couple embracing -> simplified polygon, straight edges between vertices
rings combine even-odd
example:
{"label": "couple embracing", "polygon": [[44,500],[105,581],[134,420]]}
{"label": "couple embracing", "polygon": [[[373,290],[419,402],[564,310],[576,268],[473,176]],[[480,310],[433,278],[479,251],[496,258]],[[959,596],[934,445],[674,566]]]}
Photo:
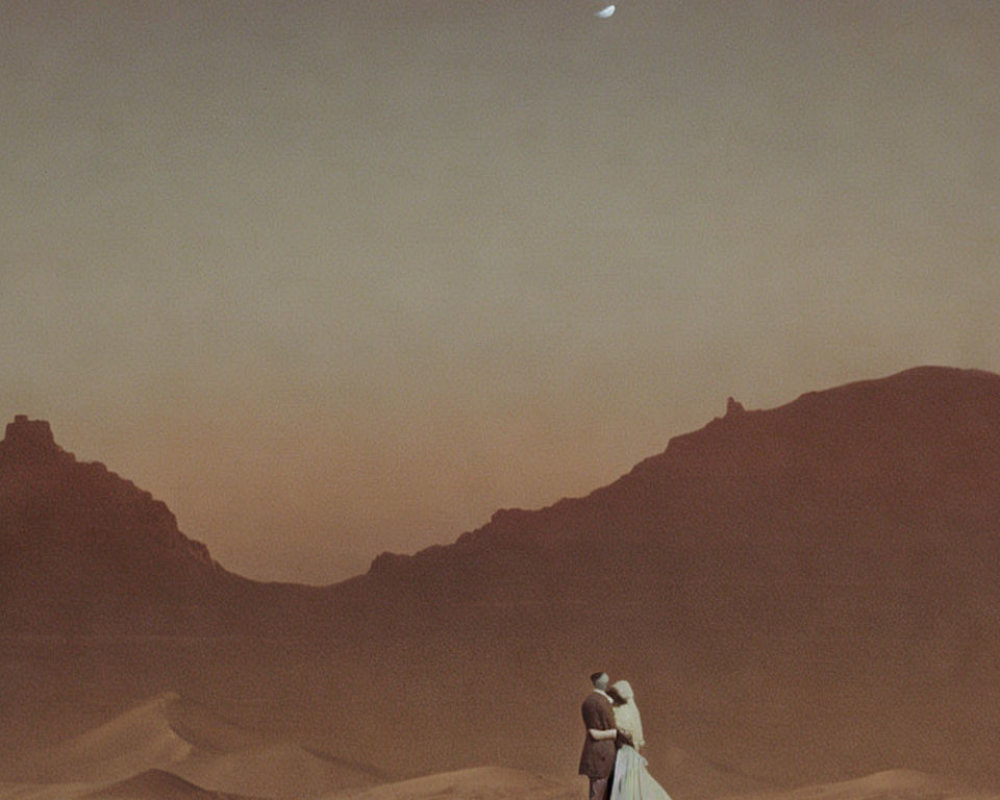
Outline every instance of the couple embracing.
{"label": "couple embracing", "polygon": [[668,795],[646,770],[646,760],[638,753],[644,743],[641,719],[631,686],[624,679],[609,685],[609,676],[602,671],[591,676],[594,691],[586,698],[582,706],[583,721],[587,730],[579,770],[580,774],[588,776],[590,783],[589,800],[670,800]]}

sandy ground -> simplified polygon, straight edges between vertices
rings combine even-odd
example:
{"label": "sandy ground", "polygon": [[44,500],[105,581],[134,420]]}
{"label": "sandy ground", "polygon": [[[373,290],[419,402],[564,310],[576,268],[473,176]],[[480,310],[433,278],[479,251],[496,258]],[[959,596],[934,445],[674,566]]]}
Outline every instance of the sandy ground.
{"label": "sandy ground", "polygon": [[[580,800],[586,796],[585,779],[553,778],[507,768],[479,767],[380,785],[361,790],[282,795],[311,800],[515,800]],[[894,770],[848,781],[756,793],[725,800],[996,800],[1000,794],[977,790],[936,777],[906,770]],[[31,784],[0,783],[0,800],[153,800],[241,800],[271,797],[267,795],[244,795],[205,789],[165,771],[150,770],[125,781],[111,783]]]}
{"label": "sandy ground", "polygon": [[[392,781],[359,764],[342,761],[236,725],[171,691],[154,697],[107,722],[60,743],[28,753],[0,775],[0,800],[244,800],[509,800],[579,800],[586,796],[586,780],[579,776],[556,776],[503,767],[481,766]],[[718,793],[717,777],[705,763],[697,765],[704,787],[688,771],[687,784],[699,788],[698,796],[737,800],[982,800],[1000,797],[998,793],[977,790],[945,778],[909,770],[884,771],[856,779],[785,789],[770,788],[735,794]],[[656,775],[671,791],[670,775]],[[675,789],[672,800],[686,800]]]}

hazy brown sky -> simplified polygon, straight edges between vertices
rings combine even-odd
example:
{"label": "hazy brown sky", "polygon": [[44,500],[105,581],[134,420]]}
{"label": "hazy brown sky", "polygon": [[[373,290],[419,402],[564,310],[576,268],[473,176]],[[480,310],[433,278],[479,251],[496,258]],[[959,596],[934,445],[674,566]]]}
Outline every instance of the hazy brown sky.
{"label": "hazy brown sky", "polygon": [[29,2],[0,2],[0,290],[0,413],[49,419],[59,442],[83,460],[100,460],[169,504],[185,534],[204,541],[224,566],[252,577],[330,582],[364,570],[373,555],[451,541],[504,506],[537,507],[599,487],[723,411],[728,394],[755,408],[779,405],[807,391],[929,363],[1000,370],[1000,2],[689,2],[622,0],[611,20],[596,20],[591,0],[359,0],[355,2]]}

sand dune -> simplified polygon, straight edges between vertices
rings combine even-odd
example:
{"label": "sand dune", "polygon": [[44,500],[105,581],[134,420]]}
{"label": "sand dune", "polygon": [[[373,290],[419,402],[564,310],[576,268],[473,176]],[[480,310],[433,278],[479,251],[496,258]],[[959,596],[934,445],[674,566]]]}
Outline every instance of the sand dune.
{"label": "sand dune", "polygon": [[370,775],[317,756],[294,744],[279,744],[219,755],[198,753],[171,768],[172,772],[195,782],[199,785],[240,794],[280,799],[319,795],[334,787],[340,790],[372,785],[376,780]]}
{"label": "sand dune", "polygon": [[69,781],[102,782],[123,780],[150,768],[180,763],[194,752],[196,746],[176,732],[169,719],[173,707],[184,703],[177,694],[164,694],[133,708],[110,721],[71,740],[27,756],[20,767],[35,781]]}
{"label": "sand dune", "polygon": [[167,772],[159,770],[149,770],[124,781],[84,794],[82,798],[89,800],[243,800],[243,796],[206,790]]}
{"label": "sand dune", "polygon": [[971,788],[953,780],[912,770],[889,770],[856,779],[840,782],[814,785],[787,790],[762,791],[738,796],[738,800],[883,800],[994,800],[1000,797],[999,793]]}
{"label": "sand dune", "polygon": [[94,788],[89,784],[83,783],[71,783],[67,784],[55,783],[49,784],[15,783],[0,782],[0,800],[71,800],[83,796]]}
{"label": "sand dune", "polygon": [[[335,793],[324,796],[321,800],[506,800],[510,798],[528,798],[532,800],[582,800],[586,795],[586,781],[581,777],[558,779],[505,768],[484,767],[440,774],[384,785],[347,794]],[[812,785],[788,790],[765,790],[729,797],[729,800],[997,800],[998,794],[973,789],[951,780],[914,771],[893,770],[843,782]],[[684,800],[684,796],[674,793],[673,800]]]}
{"label": "sand dune", "polygon": [[31,783],[8,785],[2,800],[22,797],[43,800],[45,795],[13,794],[17,792],[42,792],[51,784],[64,784],[63,797],[80,795],[79,788],[115,786],[132,792],[135,780],[142,782],[148,797],[215,797],[217,793],[278,799],[316,796],[333,791],[346,791],[376,784],[378,777],[361,765],[355,765],[314,754],[292,742],[274,741],[261,734],[239,728],[174,693],[166,693],[141,704],[105,724],[67,742],[29,755],[20,764],[17,777]]}
{"label": "sand dune", "polygon": [[481,767],[432,775],[384,785],[347,794],[335,793],[325,796],[322,800],[339,800],[344,797],[353,800],[462,800],[506,800],[510,798],[530,798],[534,800],[579,800],[586,795],[586,781],[582,778],[560,780],[508,768],[494,767]]}
{"label": "sand dune", "polygon": [[75,783],[71,784],[24,784],[0,783],[0,800],[263,800],[267,799],[208,790],[193,784],[171,773],[159,770],[149,770],[125,780],[106,784]]}
{"label": "sand dune", "polygon": [[770,785],[741,773],[729,766],[718,763],[681,748],[669,747],[654,755],[652,746],[642,752],[649,761],[648,769],[672,797],[687,800],[696,800],[765,791]]}
{"label": "sand dune", "polygon": [[[277,796],[331,800],[515,800],[581,800],[586,794],[586,782],[581,776],[556,777],[499,767],[477,767],[362,788],[329,790],[318,793],[290,791],[294,778],[277,794],[261,789],[248,794],[205,788],[168,770],[148,769],[120,781],[89,783],[17,784],[0,782],[0,800],[260,800]],[[999,793],[970,788],[956,781],[911,770],[891,770],[848,781],[818,784],[789,789],[760,790],[750,793],[725,796],[725,800],[1000,800]],[[277,783],[284,777],[279,769],[264,777],[265,783]],[[263,761],[254,769],[267,771],[269,764]],[[686,795],[673,792],[673,800],[685,800]]]}

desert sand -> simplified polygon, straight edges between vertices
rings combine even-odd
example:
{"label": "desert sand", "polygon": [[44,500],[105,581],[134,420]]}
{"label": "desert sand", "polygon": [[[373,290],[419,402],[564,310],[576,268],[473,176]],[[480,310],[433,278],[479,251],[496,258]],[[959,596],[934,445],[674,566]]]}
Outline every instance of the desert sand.
{"label": "desert sand", "polygon": [[[578,800],[586,795],[586,779],[570,774],[549,775],[507,767],[483,766],[436,773],[403,780],[388,780],[361,766],[336,761],[295,744],[237,726],[174,693],[161,694],[101,725],[63,742],[25,754],[15,766],[8,766],[0,790],[0,800],[319,800]],[[751,792],[718,795],[719,779],[707,762],[693,763],[687,755],[676,752],[669,761],[676,767],[685,766],[688,794],[672,792],[673,800],[684,800],[688,796],[719,796],[726,800],[990,800],[1000,794],[971,787],[962,782],[910,770],[891,770],[849,780],[789,788],[763,787]],[[657,776],[670,788],[672,775],[666,763]]]}
{"label": "desert sand", "polygon": [[335,790],[341,792],[374,785],[380,780],[372,771],[315,754],[292,742],[279,740],[238,727],[174,693],[165,693],[137,706],[110,721],[69,740],[25,755],[11,771],[26,779],[20,784],[7,783],[0,797],[128,797],[136,795],[144,797],[263,797],[278,800],[315,796]]}

